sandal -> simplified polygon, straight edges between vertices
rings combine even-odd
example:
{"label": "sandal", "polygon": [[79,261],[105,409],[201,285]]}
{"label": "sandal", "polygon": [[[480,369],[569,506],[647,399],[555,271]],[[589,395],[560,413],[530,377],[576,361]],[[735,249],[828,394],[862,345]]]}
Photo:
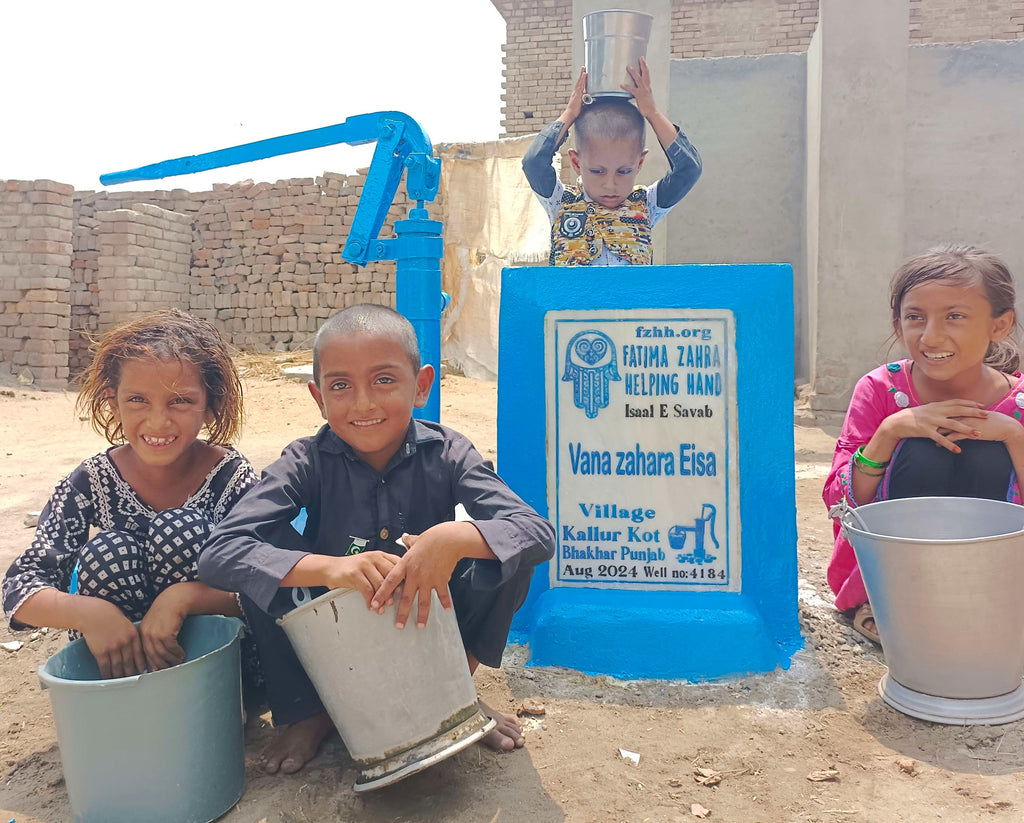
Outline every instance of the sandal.
{"label": "sandal", "polygon": [[858,607],[854,615],[852,625],[853,629],[876,644],[881,645],[880,637],[877,630],[877,624],[871,607],[869,602],[866,602]]}

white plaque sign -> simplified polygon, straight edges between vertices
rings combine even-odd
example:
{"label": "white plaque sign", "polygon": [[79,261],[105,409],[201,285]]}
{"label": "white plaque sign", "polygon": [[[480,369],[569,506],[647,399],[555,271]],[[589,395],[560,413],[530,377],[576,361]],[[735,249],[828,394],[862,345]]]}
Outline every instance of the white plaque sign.
{"label": "white plaque sign", "polygon": [[740,539],[737,446],[735,326],[732,311],[716,309],[551,310],[545,316],[545,347],[549,513],[557,531],[557,552],[550,565],[552,586],[582,586],[599,588],[740,591]]}

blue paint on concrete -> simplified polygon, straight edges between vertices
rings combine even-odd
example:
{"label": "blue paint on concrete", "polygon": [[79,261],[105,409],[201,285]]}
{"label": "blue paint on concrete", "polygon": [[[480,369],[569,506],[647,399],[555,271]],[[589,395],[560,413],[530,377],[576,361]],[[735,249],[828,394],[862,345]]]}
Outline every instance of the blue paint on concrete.
{"label": "blue paint on concrete", "polygon": [[740,592],[682,592],[550,587],[548,563],[537,568],[529,596],[513,623],[513,639],[530,644],[532,666],[555,665],[625,678],[712,679],[788,667],[791,655],[803,645],[797,619],[795,485],[793,466],[793,287],[791,266],[780,264],[692,265],[623,268],[537,267],[504,269],[502,278],[498,394],[498,453],[501,475],[527,502],[546,515],[548,507],[546,439],[544,321],[546,311],[614,309],[728,309],[734,313],[736,334],[739,467],[742,572]]}

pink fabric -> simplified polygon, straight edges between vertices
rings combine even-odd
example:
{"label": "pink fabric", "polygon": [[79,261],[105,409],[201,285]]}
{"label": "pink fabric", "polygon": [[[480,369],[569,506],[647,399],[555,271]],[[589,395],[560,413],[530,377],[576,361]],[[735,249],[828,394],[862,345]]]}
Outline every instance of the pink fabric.
{"label": "pink fabric", "polygon": [[[901,409],[895,400],[897,392],[903,392],[909,400],[909,407],[921,405],[910,378],[910,359],[875,368],[856,383],[846,417],[836,446],[831,470],[825,483],[822,496],[828,509],[845,497],[849,505],[867,504],[882,498],[876,494],[875,500],[854,501],[849,481],[852,456],[858,447],[867,444],[885,418]],[[855,608],[868,600],[852,545],[842,536],[840,523],[837,518],[833,523],[835,542],[827,573],[828,582],[835,595],[835,606],[842,611]],[[1024,378],[1019,371],[1014,377],[1014,385],[989,409],[1022,419],[1016,404],[1016,395],[1024,390]],[[1020,487],[1013,476],[1007,497],[1010,502],[1021,503]],[[879,484],[879,492],[886,486],[884,482]]]}

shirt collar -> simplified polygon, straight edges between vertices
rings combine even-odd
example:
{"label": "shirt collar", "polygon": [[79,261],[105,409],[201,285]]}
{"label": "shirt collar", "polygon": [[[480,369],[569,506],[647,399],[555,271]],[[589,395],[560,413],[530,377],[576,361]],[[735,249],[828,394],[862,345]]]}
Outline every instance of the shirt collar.
{"label": "shirt collar", "polygon": [[[443,440],[443,435],[439,430],[416,419],[411,419],[404,440],[385,468],[385,474],[392,468],[415,454],[419,445],[426,442]],[[351,447],[332,430],[328,424],[324,424],[318,432],[316,438],[321,449],[327,453],[342,454],[351,460],[356,461],[360,460]]]}

